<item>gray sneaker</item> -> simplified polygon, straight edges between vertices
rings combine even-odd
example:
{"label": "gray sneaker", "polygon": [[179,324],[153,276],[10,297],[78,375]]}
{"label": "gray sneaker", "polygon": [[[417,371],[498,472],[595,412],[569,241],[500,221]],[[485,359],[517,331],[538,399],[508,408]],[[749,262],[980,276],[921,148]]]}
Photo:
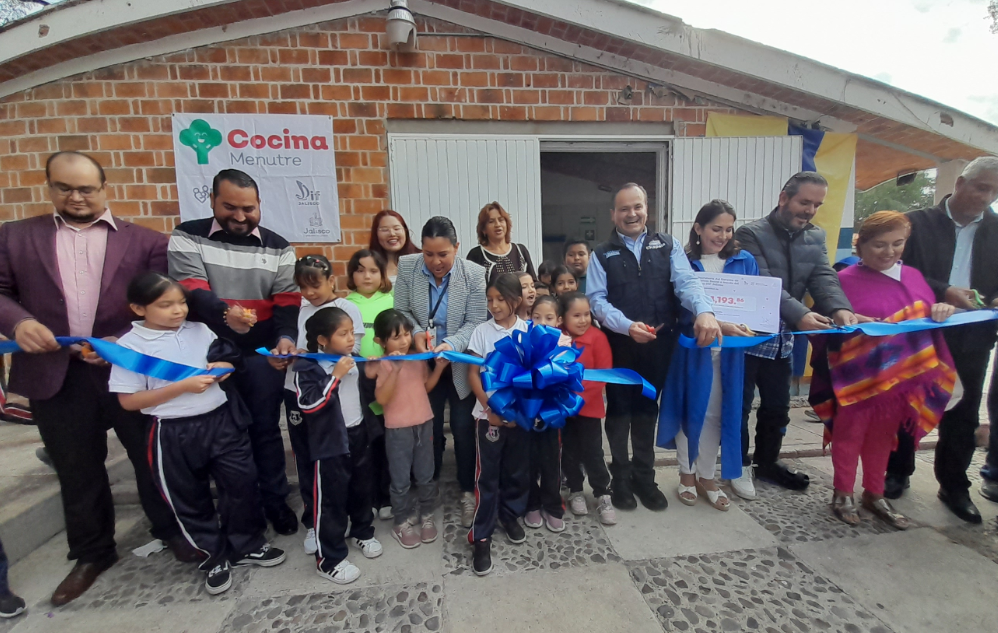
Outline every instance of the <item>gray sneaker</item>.
{"label": "gray sneaker", "polygon": [[461,508],[461,523],[463,527],[468,528],[472,526],[474,519],[476,507],[476,502],[475,495],[470,492],[463,492],[460,502]]}

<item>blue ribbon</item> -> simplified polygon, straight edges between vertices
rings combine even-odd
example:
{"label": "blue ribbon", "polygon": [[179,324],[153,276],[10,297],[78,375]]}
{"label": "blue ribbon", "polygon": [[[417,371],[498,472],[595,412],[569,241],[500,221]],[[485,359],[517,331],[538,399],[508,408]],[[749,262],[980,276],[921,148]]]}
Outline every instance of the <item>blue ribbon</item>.
{"label": "blue ribbon", "polygon": [[[220,368],[209,370],[197,368],[146,355],[98,338],[86,337],[56,337],[56,341],[63,347],[81,343],[88,343],[99,356],[109,363],[140,374],[163,380],[175,382],[194,376],[209,375],[219,377],[232,372],[232,369]],[[0,342],[0,354],[16,353],[23,352],[15,341]]]}
{"label": "blue ribbon", "polygon": [[[873,322],[847,326],[841,326],[823,330],[797,331],[788,333],[794,335],[811,335],[846,334],[858,332],[877,337],[894,335],[990,321],[998,319],[998,310],[989,309],[963,312],[953,315],[943,322],[937,322],[927,318],[914,319],[897,323]],[[774,338],[778,334],[770,334],[761,336],[741,337],[731,336],[723,338],[723,344],[718,344],[716,340],[708,347],[714,348],[721,347],[730,349],[753,347]],[[698,347],[695,339],[680,334],[679,345],[692,349]]]}

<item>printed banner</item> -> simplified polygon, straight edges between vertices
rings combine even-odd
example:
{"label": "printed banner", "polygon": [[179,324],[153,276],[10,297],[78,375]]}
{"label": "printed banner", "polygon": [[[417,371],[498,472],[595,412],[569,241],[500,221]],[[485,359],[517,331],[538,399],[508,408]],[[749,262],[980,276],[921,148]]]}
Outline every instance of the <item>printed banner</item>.
{"label": "printed banner", "polygon": [[258,182],[261,198],[261,225],[274,231],[291,242],[340,242],[339,210],[332,125],[332,117],[305,115],[253,115],[175,114],[173,118],[174,151],[181,219],[188,220],[212,217],[210,197],[212,179],[220,170],[233,168],[246,172]]}
{"label": "printed banner", "polygon": [[765,333],[775,333],[779,331],[779,313],[782,290],[782,282],[781,278],[719,273],[696,272],[706,294],[712,301],[715,317],[719,320],[748,326],[752,330]]}

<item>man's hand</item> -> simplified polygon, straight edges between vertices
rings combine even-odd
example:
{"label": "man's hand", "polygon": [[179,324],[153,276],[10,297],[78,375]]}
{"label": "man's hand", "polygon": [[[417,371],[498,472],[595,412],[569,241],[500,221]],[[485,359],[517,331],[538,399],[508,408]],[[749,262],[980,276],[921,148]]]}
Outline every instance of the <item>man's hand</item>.
{"label": "man's hand", "polygon": [[438,353],[446,351],[454,351],[452,346],[448,343],[444,342],[434,348],[433,352]]}
{"label": "man's hand", "polygon": [[245,334],[249,332],[252,326],[256,321],[255,315],[246,311],[245,309],[238,305],[233,305],[227,311],[225,317],[225,321],[229,328],[238,334]]}
{"label": "man's hand", "polygon": [[848,310],[841,309],[833,312],[832,318],[835,324],[839,326],[856,325],[858,322],[857,316],[852,312]]}
{"label": "man's hand", "polygon": [[657,336],[655,329],[641,322],[633,322],[629,328],[628,331],[629,336],[637,343],[646,343],[655,340]]}
{"label": "man's hand", "polygon": [[694,323],[694,334],[698,346],[705,347],[711,344],[716,339],[719,345],[723,342],[723,335],[720,327],[713,313],[705,312],[698,315]]}
{"label": "man's hand", "polygon": [[936,322],[943,322],[955,313],[955,307],[947,303],[936,303],[931,308],[931,319]]}
{"label": "man's hand", "polygon": [[978,307],[975,301],[975,296],[972,290],[953,286],[949,286],[945,291],[944,302],[959,308],[972,310]]}
{"label": "man's hand", "polygon": [[803,331],[831,329],[832,320],[813,312],[809,312],[797,323],[797,329]]}
{"label": "man's hand", "polygon": [[[271,350],[271,353],[279,356],[286,355],[297,355],[299,351],[294,343],[288,339],[282,337],[278,342],[275,348]],[[289,358],[283,358],[267,357],[268,363],[275,369],[279,371],[284,371],[293,359]]]}
{"label": "man's hand", "polygon": [[752,336],[755,334],[745,325],[721,321],[719,323],[721,330],[723,336]]}
{"label": "man's hand", "polygon": [[17,325],[14,332],[14,339],[24,352],[36,354],[57,351],[61,348],[50,329],[34,319],[27,319]]}

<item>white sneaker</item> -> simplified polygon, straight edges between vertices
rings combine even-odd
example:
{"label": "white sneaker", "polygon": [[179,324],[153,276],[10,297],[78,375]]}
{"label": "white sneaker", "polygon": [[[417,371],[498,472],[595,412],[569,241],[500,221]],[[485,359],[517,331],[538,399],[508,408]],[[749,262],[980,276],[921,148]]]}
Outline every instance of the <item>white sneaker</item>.
{"label": "white sneaker", "polygon": [[476,506],[475,494],[469,492],[462,493],[461,502],[461,523],[463,527],[470,528],[473,524]]}
{"label": "white sneaker", "polygon": [[746,500],[753,500],[757,499],[757,495],[753,480],[753,471],[752,466],[744,466],[742,470],[742,476],[736,479],[730,480],[731,487],[735,494]]}
{"label": "white sneaker", "polygon": [[573,514],[577,516],[588,514],[588,508],[586,499],[583,492],[575,492],[577,493],[572,493],[569,501],[570,505],[570,509]]}
{"label": "white sneaker", "polygon": [[380,520],[389,520],[395,517],[391,506],[384,506],[378,510],[377,515]]}
{"label": "white sneaker", "polygon": [[304,549],[306,554],[311,555],[315,554],[317,551],[317,543],[316,534],[314,528],[308,528],[304,542]]}
{"label": "white sneaker", "polygon": [[344,558],[331,572],[325,572],[321,569],[316,569],[319,576],[338,584],[348,584],[353,582],[359,578],[360,574],[360,570]]}
{"label": "white sneaker", "polygon": [[383,552],[383,548],[380,542],[375,538],[374,537],[365,540],[359,539],[354,539],[355,545],[360,548],[364,556],[369,559],[378,558]]}
{"label": "white sneaker", "polygon": [[604,525],[615,525],[617,522],[617,518],[612,503],[610,495],[604,495],[598,498],[598,511],[600,522]]}

